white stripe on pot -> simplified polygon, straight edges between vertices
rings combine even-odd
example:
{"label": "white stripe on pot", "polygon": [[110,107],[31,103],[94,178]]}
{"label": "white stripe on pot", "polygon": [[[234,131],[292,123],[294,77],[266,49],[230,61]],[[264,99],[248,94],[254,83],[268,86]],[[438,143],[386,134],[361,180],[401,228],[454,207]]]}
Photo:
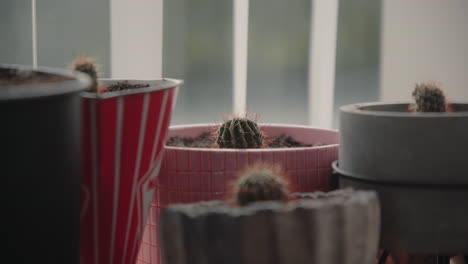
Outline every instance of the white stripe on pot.
{"label": "white stripe on pot", "polygon": [[92,173],[93,177],[92,181],[93,203],[93,212],[94,236],[94,251],[95,263],[98,264],[99,254],[99,237],[98,232],[99,234],[98,217],[98,201],[99,203],[98,194],[98,184],[97,180],[98,176],[98,161],[97,138],[97,119],[96,117],[97,113],[96,106],[97,102],[94,100],[90,102],[90,109],[91,131],[92,153]]}
{"label": "white stripe on pot", "polygon": [[324,128],[331,128],[333,121],[334,90],[335,74],[335,68],[337,28],[338,16],[338,0],[313,0],[311,7],[311,19],[309,49],[309,70],[308,74],[309,98],[309,119],[311,125]]}
{"label": "white stripe on pot", "polygon": [[[138,193],[137,198],[143,197],[143,201],[138,200],[137,205],[138,219],[139,217],[140,222],[138,226],[138,232],[143,233],[144,231],[145,222],[146,218],[143,211],[147,208],[141,208],[141,204],[145,205],[145,200],[144,191],[147,187],[150,182],[150,180],[154,174],[155,167],[159,168],[158,163],[161,155],[158,155],[154,161],[154,157],[156,154],[157,147],[159,140],[160,135],[163,128],[162,125],[162,121],[166,115],[166,107],[168,98],[169,90],[165,90],[163,96],[158,122],[156,129],[156,133],[153,148],[152,155],[149,166],[148,170],[145,174],[140,180],[137,187]],[[145,182],[147,183],[145,186]]]}
{"label": "white stripe on pot", "polygon": [[[136,193],[137,201],[137,211],[138,219],[137,232],[138,236],[143,236],[145,221],[146,217],[144,217],[144,213],[145,207],[141,207],[142,202],[144,205],[145,194],[144,192],[145,188],[144,184],[148,177],[149,172],[150,172],[153,165],[152,161],[150,160],[149,168],[147,172],[143,175],[138,182],[136,190],[137,190],[137,195]],[[134,253],[134,249],[139,250],[138,244],[136,240],[135,239],[133,247],[132,248],[132,256]],[[156,126],[156,130],[160,130],[160,128]],[[165,111],[162,108],[161,111]],[[143,201],[140,200],[143,199]]]}
{"label": "white stripe on pot", "polygon": [[86,186],[82,185],[81,184],[81,188],[84,193],[84,199],[81,210],[80,217],[80,223],[81,223],[84,216],[88,208],[90,199],[90,192],[88,188]]}
{"label": "white stripe on pot", "polygon": [[122,137],[123,121],[123,109],[124,111],[123,98],[118,96],[117,101],[117,111],[116,109],[117,116],[116,133],[115,150],[114,171],[115,175],[114,188],[114,192],[112,212],[112,221],[110,253],[110,263],[108,264],[113,264],[113,262],[115,247],[116,225],[118,213],[118,204],[120,184],[120,166]]}
{"label": "white stripe on pot", "polygon": [[167,103],[168,97],[168,92],[166,91],[164,91],[163,98],[161,105],[160,113],[157,126],[156,133],[153,145],[151,160],[151,162],[153,162],[155,158],[156,152],[156,150],[158,143],[160,135],[162,123],[165,115],[165,111]]}
{"label": "white stripe on pot", "polygon": [[[142,110],[142,117],[140,125],[138,146],[137,147],[137,153],[136,158],[134,175],[132,185],[132,191],[130,203],[130,208],[127,221],[127,225],[124,246],[124,251],[122,260],[124,264],[126,256],[128,245],[128,238],[130,231],[132,216],[132,212],[134,207],[137,185],[138,176],[140,171],[141,157],[143,146],[145,135],[149,102],[150,98],[150,93],[146,93],[144,96]],[[133,251],[131,255],[133,257]]]}
{"label": "white stripe on pot", "polygon": [[[142,186],[142,190],[148,189],[148,187],[151,183],[152,179],[154,179],[158,174],[160,170],[162,162],[163,156],[164,158],[163,152],[164,154],[164,148],[162,148],[156,158],[156,159],[151,168],[147,173],[148,174],[144,176],[148,178],[149,178],[147,182],[143,181],[141,183],[142,185],[145,184],[145,186]],[[149,201],[151,201],[153,197],[150,197]],[[143,220],[143,224],[146,219],[141,219]]]}

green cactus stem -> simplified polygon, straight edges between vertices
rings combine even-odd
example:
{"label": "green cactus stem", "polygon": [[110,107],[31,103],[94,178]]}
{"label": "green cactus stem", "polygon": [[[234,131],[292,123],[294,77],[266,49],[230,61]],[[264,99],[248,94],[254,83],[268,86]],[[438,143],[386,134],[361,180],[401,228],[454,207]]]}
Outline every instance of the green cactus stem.
{"label": "green cactus stem", "polygon": [[287,201],[289,196],[289,190],[287,181],[282,176],[281,170],[277,167],[269,165],[258,164],[245,170],[245,172],[241,174],[233,189],[234,199],[239,206],[244,206],[257,201]]}
{"label": "green cactus stem", "polygon": [[95,58],[89,56],[81,55],[74,59],[70,67],[72,70],[81,72],[86,74],[90,77],[92,81],[92,85],[89,89],[90,92],[97,92],[98,90],[98,66],[97,66]]}
{"label": "green cactus stem", "polygon": [[443,92],[438,84],[432,82],[423,83],[417,84],[412,94],[415,100],[415,108],[416,112],[447,112],[447,105],[446,98]]}
{"label": "green cactus stem", "polygon": [[252,120],[247,117],[235,117],[225,122],[219,126],[216,132],[216,142],[219,148],[261,148],[264,143],[264,137],[263,133],[255,121]]}

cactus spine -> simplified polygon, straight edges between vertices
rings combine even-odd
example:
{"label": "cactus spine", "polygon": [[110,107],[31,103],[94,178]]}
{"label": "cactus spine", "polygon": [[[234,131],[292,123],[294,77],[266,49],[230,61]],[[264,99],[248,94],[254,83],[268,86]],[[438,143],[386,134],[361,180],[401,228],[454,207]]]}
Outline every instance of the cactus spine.
{"label": "cactus spine", "polygon": [[241,206],[244,206],[257,201],[287,201],[289,196],[288,183],[283,179],[281,171],[278,167],[268,165],[258,164],[246,170],[240,177],[234,186],[234,198],[237,204]]}
{"label": "cactus spine", "polygon": [[73,60],[73,61],[70,68],[75,71],[78,71],[86,74],[90,77],[92,81],[92,85],[89,89],[90,92],[97,92],[98,90],[98,67],[94,58],[89,56],[82,55]]}
{"label": "cactus spine", "polygon": [[216,141],[217,145],[221,148],[259,148],[263,146],[264,142],[264,137],[263,133],[255,121],[252,120],[247,117],[235,117],[225,122],[219,126],[216,132]]}
{"label": "cactus spine", "polygon": [[447,105],[446,98],[443,91],[440,88],[438,84],[431,82],[423,83],[417,84],[412,94],[415,100],[415,108],[416,112],[447,112]]}

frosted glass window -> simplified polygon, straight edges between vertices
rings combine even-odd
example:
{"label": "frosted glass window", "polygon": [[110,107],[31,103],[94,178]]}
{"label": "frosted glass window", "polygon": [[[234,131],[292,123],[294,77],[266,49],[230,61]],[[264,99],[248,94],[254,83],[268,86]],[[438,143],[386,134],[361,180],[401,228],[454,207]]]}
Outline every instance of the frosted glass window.
{"label": "frosted glass window", "polygon": [[232,73],[233,33],[232,0],[172,0],[164,2],[164,32],[163,55],[163,76],[184,79],[185,83],[180,90],[173,119],[173,124],[208,122],[213,122],[221,120],[224,114],[232,112]]}
{"label": "frosted glass window", "polygon": [[110,60],[110,0],[36,0],[37,12],[37,28],[38,64],[43,66],[62,67],[66,67],[73,58],[78,55],[85,54],[96,57],[98,63],[102,65],[101,77],[108,77],[111,69]]}
{"label": "frosted glass window", "polygon": [[[108,77],[110,70],[110,39],[109,0],[36,0],[37,34],[38,65],[63,68],[68,66],[69,62],[76,56],[83,54],[94,56],[102,66],[102,77]],[[26,64],[32,65],[32,13],[31,0],[0,0],[0,33],[2,37],[0,44],[0,63]]]}
{"label": "frosted glass window", "polygon": [[380,41],[381,19],[381,10],[382,0],[354,0],[352,1],[340,0],[339,5],[339,13],[337,43],[336,62],[335,95],[334,111],[335,115],[334,122],[336,128],[338,125],[339,106],[343,105],[361,102],[378,101],[380,97]]}
{"label": "frosted glass window", "polygon": [[[184,79],[186,83],[180,90],[172,124],[211,122],[218,121],[233,110],[233,0],[165,0],[163,14],[163,76]],[[247,107],[251,112],[258,113],[260,121],[271,123],[287,123],[308,124],[308,89],[309,46],[311,19],[311,6],[314,0],[249,0],[249,11],[247,85]],[[66,67],[73,57],[83,53],[96,57],[103,68],[102,77],[108,77],[111,71],[110,14],[110,0],[39,0],[37,4],[37,29],[38,63],[43,66]],[[379,100],[381,8],[383,0],[340,0],[338,25],[334,107],[334,124],[337,125],[339,106],[350,103]],[[1,0],[0,5],[0,33],[2,37],[0,52],[0,63],[32,64],[31,0]]]}
{"label": "frosted glass window", "polygon": [[272,123],[291,123],[306,124],[308,120],[308,63],[310,20],[310,0],[250,0],[248,59],[247,104],[249,110],[259,114],[260,121]]}
{"label": "frosted glass window", "polygon": [[0,0],[0,35],[2,36],[0,42],[0,63],[21,64],[32,64],[32,36],[31,31],[32,27],[31,8],[31,0]]}

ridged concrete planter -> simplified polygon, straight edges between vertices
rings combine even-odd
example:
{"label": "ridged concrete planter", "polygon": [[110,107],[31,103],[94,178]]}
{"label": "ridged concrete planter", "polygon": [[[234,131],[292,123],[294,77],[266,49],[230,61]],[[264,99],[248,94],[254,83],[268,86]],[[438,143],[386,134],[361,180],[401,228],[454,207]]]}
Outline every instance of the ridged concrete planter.
{"label": "ridged concrete planter", "polygon": [[372,189],[377,191],[382,205],[382,232],[381,247],[394,251],[416,253],[456,254],[468,251],[468,172],[466,168],[468,157],[468,103],[451,104],[456,112],[442,113],[407,113],[408,104],[369,103],[345,106],[341,109],[339,163],[335,164],[335,170],[341,175],[340,186],[350,186],[360,189]]}
{"label": "ridged concrete planter", "polygon": [[379,236],[380,214],[379,203],[374,192],[360,191],[315,200],[303,199],[286,204],[275,202],[265,202],[255,203],[246,207],[233,207],[221,201],[184,205],[172,205],[161,214],[161,241],[162,255],[164,263],[179,264],[216,264],[220,263],[231,264],[305,264],[316,263],[339,264],[374,264]]}
{"label": "ridged concrete planter", "polygon": [[[227,186],[234,178],[239,170],[258,162],[266,162],[279,164],[284,168],[290,179],[293,187],[297,192],[326,191],[331,190],[336,184],[332,180],[331,162],[337,158],[338,146],[338,132],[333,130],[320,129],[304,126],[282,125],[262,125],[265,133],[271,136],[286,134],[300,141],[311,144],[318,142],[329,144],[325,146],[281,149],[211,149],[166,147],[165,155],[160,173],[155,182],[157,190],[153,199],[150,216],[145,233],[142,247],[139,258],[140,264],[147,263],[157,264],[161,263],[160,259],[157,229],[160,210],[171,204],[178,203],[191,203],[210,200],[223,199],[227,196]],[[205,132],[212,132],[215,125],[204,124],[170,127],[169,136],[195,137]]]}
{"label": "ridged concrete planter", "polygon": [[[81,263],[86,264],[111,263],[135,263],[147,218],[149,207],[155,188],[151,183],[158,174],[164,151],[164,144],[176,98],[176,91],[182,82],[177,80],[163,79],[161,80],[129,80],[130,84],[141,83],[151,85],[147,87],[101,94],[87,92],[82,94],[83,128],[83,170],[81,195],[82,203],[81,226]],[[100,80],[101,86],[108,86],[120,80]]]}
{"label": "ridged concrete planter", "polygon": [[[0,102],[1,124],[0,135],[3,140],[0,149],[1,156],[3,208],[2,215],[7,219],[1,234],[5,244],[2,262],[24,263],[79,264],[80,160],[80,100],[78,93],[88,88],[91,83],[86,75],[61,69],[0,64]],[[10,76],[16,76],[16,82],[11,82]]]}

